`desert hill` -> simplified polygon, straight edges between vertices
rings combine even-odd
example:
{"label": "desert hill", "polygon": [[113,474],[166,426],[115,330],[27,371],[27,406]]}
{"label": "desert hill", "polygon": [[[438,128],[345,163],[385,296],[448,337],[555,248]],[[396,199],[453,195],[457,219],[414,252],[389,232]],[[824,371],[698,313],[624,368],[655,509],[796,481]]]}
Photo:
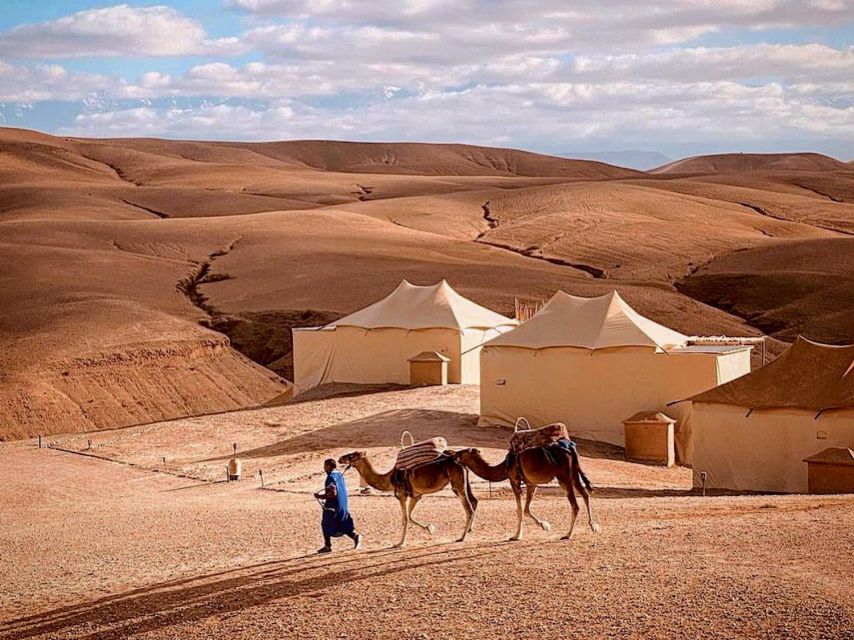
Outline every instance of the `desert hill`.
{"label": "desert hill", "polygon": [[554,157],[525,151],[458,144],[418,143],[386,143],[315,140],[250,143],[218,143],[140,139],[101,140],[96,144],[82,140],[76,142],[91,151],[98,146],[116,150],[126,145],[146,153],[199,162],[253,164],[277,168],[312,169],[330,172],[454,176],[513,176],[603,179],[626,177],[639,174],[634,170],[613,166],[601,162]]}
{"label": "desert hill", "polygon": [[661,175],[696,175],[764,171],[835,171],[848,169],[846,163],[818,153],[782,153],[776,154],[733,153],[725,154],[698,156],[679,160],[651,170],[651,173]]}
{"label": "desert hill", "polygon": [[[421,284],[447,278],[461,293],[496,310],[511,314],[514,298],[542,301],[558,289],[591,296],[618,288],[640,312],[688,334],[770,334],[772,354],[797,332],[832,342],[854,341],[851,322],[838,320],[852,265],[836,258],[854,231],[854,171],[845,170],[745,170],[692,176],[652,174],[510,150],[453,145],[298,142],[234,143],[60,138],[27,131],[0,128],[0,380],[0,438],[110,427],[257,405],[288,393],[291,326],[326,323],[384,296],[404,277]],[[779,272],[766,290],[768,265]],[[814,286],[816,295],[787,295]]]}
{"label": "desert hill", "polygon": [[679,290],[716,307],[728,309],[749,320],[751,324],[782,339],[791,341],[804,332],[818,341],[831,342],[838,340],[840,327],[854,327],[854,238],[829,238],[786,242],[725,254],[703,266],[677,285]]}

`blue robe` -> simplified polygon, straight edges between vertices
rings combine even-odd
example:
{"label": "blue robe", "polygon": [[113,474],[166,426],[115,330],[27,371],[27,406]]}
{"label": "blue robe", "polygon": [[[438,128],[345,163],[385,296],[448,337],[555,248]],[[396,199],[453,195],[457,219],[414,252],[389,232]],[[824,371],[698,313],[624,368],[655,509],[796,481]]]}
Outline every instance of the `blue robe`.
{"label": "blue robe", "polygon": [[355,529],[354,522],[348,510],[348,501],[347,490],[343,474],[336,470],[334,470],[326,476],[325,487],[332,485],[336,486],[337,494],[336,498],[329,498],[325,500],[321,525],[324,536],[337,537],[353,533]]}

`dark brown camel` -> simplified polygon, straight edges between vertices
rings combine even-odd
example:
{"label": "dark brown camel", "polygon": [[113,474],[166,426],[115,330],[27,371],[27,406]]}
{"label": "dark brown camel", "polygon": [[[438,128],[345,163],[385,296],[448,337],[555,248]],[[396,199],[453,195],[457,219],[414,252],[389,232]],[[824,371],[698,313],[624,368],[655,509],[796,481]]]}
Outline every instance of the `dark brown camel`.
{"label": "dark brown camel", "polygon": [[467,469],[450,456],[442,456],[435,461],[417,466],[409,474],[408,483],[399,482],[394,469],[381,474],[375,470],[364,451],[356,451],[339,457],[339,463],[349,465],[356,469],[370,486],[380,491],[392,491],[398,499],[401,507],[403,529],[400,541],[395,547],[404,546],[410,521],[433,535],[435,529],[434,525],[420,522],[414,519],[413,514],[415,507],[424,495],[439,492],[449,484],[453,492],[459,499],[466,513],[466,520],[463,532],[458,542],[464,541],[472,526],[478,502],[469,485]]}
{"label": "dark brown camel", "polygon": [[[456,460],[480,477],[493,482],[509,480],[516,499],[517,507],[517,523],[516,532],[509,540],[521,540],[522,534],[523,514],[529,516],[546,531],[550,530],[550,523],[536,517],[530,510],[530,505],[538,485],[547,483],[556,478],[566,494],[571,506],[571,514],[569,531],[562,539],[568,539],[572,534],[579,508],[574,491],[576,487],[584,499],[591,528],[594,532],[600,531],[601,527],[594,519],[589,495],[592,487],[580,467],[577,455],[573,455],[558,447],[550,447],[547,454],[545,447],[527,449],[517,454],[509,453],[503,461],[495,465],[490,465],[476,448],[461,449],[453,454]],[[526,500],[523,512],[521,498],[523,481],[526,489]],[[518,465],[512,458],[518,455]]]}

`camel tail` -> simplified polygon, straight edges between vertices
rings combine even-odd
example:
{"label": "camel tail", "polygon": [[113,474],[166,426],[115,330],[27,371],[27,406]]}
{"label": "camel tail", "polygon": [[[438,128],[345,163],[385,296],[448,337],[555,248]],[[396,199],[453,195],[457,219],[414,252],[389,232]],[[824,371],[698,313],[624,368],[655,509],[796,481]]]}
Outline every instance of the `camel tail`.
{"label": "camel tail", "polygon": [[580,480],[589,492],[593,492],[594,488],[591,482],[583,471],[581,467],[578,455],[575,447],[570,447],[569,453],[572,459]]}

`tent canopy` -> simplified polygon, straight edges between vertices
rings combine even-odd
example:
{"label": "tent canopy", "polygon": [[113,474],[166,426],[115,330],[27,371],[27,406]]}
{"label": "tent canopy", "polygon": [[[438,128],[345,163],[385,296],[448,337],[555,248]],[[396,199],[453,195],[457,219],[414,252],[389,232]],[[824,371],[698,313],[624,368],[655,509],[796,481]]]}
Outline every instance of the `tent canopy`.
{"label": "tent canopy", "polygon": [[434,285],[421,286],[412,284],[404,279],[394,291],[379,301],[330,324],[329,327],[341,327],[348,326],[368,329],[393,328],[412,330],[438,328],[444,328],[461,330],[475,328],[483,329],[501,326],[511,326],[517,324],[516,320],[511,319],[483,307],[460,295],[444,280]]}
{"label": "tent canopy", "polygon": [[592,350],[606,348],[632,346],[648,346],[663,349],[685,345],[688,340],[686,336],[654,322],[640,315],[625,302],[616,291],[601,296],[589,298],[575,296],[558,291],[541,310],[528,321],[517,328],[490,341],[487,346],[509,346],[536,349],[555,347],[574,347]]}
{"label": "tent canopy", "polygon": [[742,406],[754,409],[785,408],[796,408],[820,411],[829,409],[854,408],[854,345],[836,346],[821,344],[799,337],[782,355],[769,364],[749,374],[689,398],[695,402],[716,403]]}

